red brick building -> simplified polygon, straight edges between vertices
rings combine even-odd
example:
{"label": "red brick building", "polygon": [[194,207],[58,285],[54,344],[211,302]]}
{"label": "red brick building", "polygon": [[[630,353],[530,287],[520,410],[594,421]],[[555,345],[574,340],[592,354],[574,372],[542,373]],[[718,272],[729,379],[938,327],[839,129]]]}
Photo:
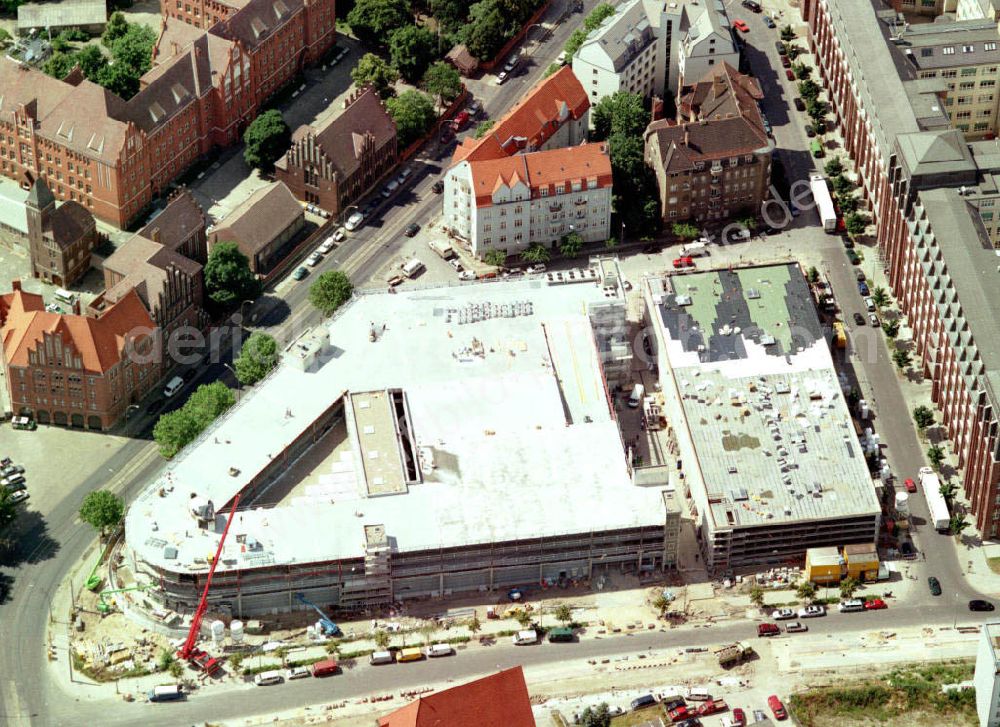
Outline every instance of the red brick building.
{"label": "red brick building", "polygon": [[890,284],[913,335],[915,364],[930,381],[932,398],[963,469],[963,485],[977,525],[985,538],[999,535],[1000,510],[997,501],[1000,478],[1000,358],[995,343],[999,339],[995,275],[996,259],[992,244],[970,215],[969,193],[983,175],[971,148],[956,131],[931,130],[930,122],[913,110],[887,46],[887,31],[869,0],[805,0],[800,9],[809,26],[809,42],[846,147],[858,170],[863,191],[873,213],[880,259],[884,262]]}
{"label": "red brick building", "polygon": [[267,99],[291,79],[303,66],[317,61],[334,43],[334,0],[248,0],[206,32],[187,23],[191,18],[177,19],[165,0],[163,26],[154,51],[154,66],[141,80],[141,91],[127,102],[73,71],[63,82],[7,58],[0,59],[0,172],[27,187],[37,178],[44,179],[57,200],[78,202],[97,217],[118,227],[126,227],[181,173],[212,148],[234,143]]}
{"label": "red brick building", "polygon": [[42,180],[35,180],[25,204],[28,233],[28,246],[33,276],[59,286],[69,286],[85,275],[91,264],[91,253],[100,241],[93,215],[77,202],[69,200],[58,206],[51,192]]}
{"label": "red brick building", "polygon": [[160,379],[160,364],[156,352],[158,335],[153,322],[137,294],[132,291],[99,315],[62,315],[45,311],[42,296],[21,291],[20,281],[14,281],[12,293],[0,296],[0,341],[12,408],[15,414],[33,416],[38,422],[98,430],[109,429],[122,416],[129,405],[138,402]]}
{"label": "red brick building", "polygon": [[373,89],[369,87],[358,91],[346,100],[344,111],[319,128],[304,125],[294,132],[291,149],[275,163],[275,178],[287,185],[297,199],[314,204],[336,216],[375,186],[380,179],[398,164],[396,125]]}

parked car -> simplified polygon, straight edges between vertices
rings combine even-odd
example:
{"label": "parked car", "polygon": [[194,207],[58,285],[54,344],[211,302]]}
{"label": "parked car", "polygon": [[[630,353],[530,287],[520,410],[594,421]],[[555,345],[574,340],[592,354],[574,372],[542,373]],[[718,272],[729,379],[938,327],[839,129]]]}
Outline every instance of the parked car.
{"label": "parked car", "polygon": [[473,117],[478,116],[482,110],[482,106],[478,100],[472,100],[469,104],[467,108],[468,113]]}
{"label": "parked car", "polygon": [[865,601],[864,608],[866,610],[882,610],[888,608],[886,603],[883,599],[876,598]]}
{"label": "parked car", "polygon": [[806,109],[805,103],[801,97],[796,97],[793,101],[795,107],[798,112],[804,112]]}
{"label": "parked car", "polygon": [[861,313],[856,312],[853,314],[853,318],[856,325],[861,326],[866,325],[866,321],[864,317]]}
{"label": "parked car", "polygon": [[10,464],[5,466],[0,471],[0,476],[7,477],[18,474],[22,474],[25,472],[25,468],[23,466],[14,464]]}
{"label": "parked car", "polygon": [[294,272],[292,276],[294,280],[299,281],[303,279],[308,276],[309,272],[307,268],[303,266],[299,266]]}
{"label": "parked car", "polygon": [[759,13],[762,11],[762,6],[758,3],[753,0],[742,0],[741,5],[745,8],[750,9],[752,12]]}
{"label": "parked car", "polygon": [[869,296],[867,296],[862,299],[868,312],[874,312],[876,309],[873,299]]}
{"label": "parked car", "polygon": [[870,296],[870,291],[868,286],[865,281],[859,281],[857,286],[859,291],[860,295],[865,296]]}
{"label": "parked car", "polygon": [[[412,175],[412,171],[409,167],[404,167],[396,178],[399,185],[403,185],[408,179]],[[462,114],[466,114],[465,118],[467,119],[468,117],[467,113],[463,111],[460,115]]]}
{"label": "parked car", "polygon": [[787,713],[783,704],[779,698],[775,695],[770,695],[767,700],[769,708],[770,708],[776,720],[782,720],[787,719]]}
{"label": "parked car", "polygon": [[940,596],[942,593],[942,589],[939,580],[934,576],[928,578],[928,584],[930,591],[933,596]]}
{"label": "parked car", "polygon": [[9,489],[22,489],[25,485],[26,479],[23,474],[16,474],[0,479],[0,485],[1,485]]}
{"label": "parked car", "polygon": [[294,667],[287,670],[286,679],[290,681],[293,680],[310,677],[311,673],[308,667]]}
{"label": "parked car", "polygon": [[846,253],[849,261],[852,265],[856,265],[860,264],[861,260],[860,256],[854,250],[850,249]]}
{"label": "parked car", "polygon": [[420,228],[419,224],[414,223],[410,223],[404,230],[404,234],[408,237],[413,237],[419,232]]}
{"label": "parked car", "polygon": [[748,33],[750,29],[749,28],[745,21],[738,19],[732,22],[733,27],[743,33]]}
{"label": "parked car", "polygon": [[746,724],[746,716],[744,710],[741,708],[733,708],[731,716],[732,721],[739,727],[744,727]]}
{"label": "parked car", "polygon": [[546,266],[542,263],[532,265],[528,266],[525,270],[526,275],[538,274],[546,271]]}
{"label": "parked car", "polygon": [[791,609],[785,608],[774,610],[771,614],[771,618],[775,620],[783,620],[794,619],[796,615],[795,611]]}
{"label": "parked car", "polygon": [[497,74],[496,81],[495,80],[496,85],[501,85],[508,80],[508,74],[506,71],[502,71]]}
{"label": "parked car", "polygon": [[332,251],[336,243],[333,237],[331,236],[324,241],[317,249],[317,252],[324,255]]}
{"label": "parked car", "polygon": [[770,17],[765,15],[763,21],[766,27],[770,29],[775,29],[776,25]]}
{"label": "parked car", "polygon": [[988,601],[980,599],[974,599],[969,601],[969,610],[977,612],[991,612],[995,610],[994,605]]}
{"label": "parked car", "polygon": [[811,605],[803,608],[798,611],[799,618],[808,618],[821,617],[826,615],[825,607],[820,605]]}
{"label": "parked car", "polygon": [[390,197],[399,187],[399,182],[393,179],[381,190],[381,196],[386,199]]}
{"label": "parked car", "polygon": [[322,260],[322,253],[318,251],[314,251],[306,260],[306,264],[310,267],[316,267]]}
{"label": "parked car", "polygon": [[9,500],[11,503],[16,505],[25,501],[29,498],[29,493],[25,490],[20,490],[15,492],[10,496]]}
{"label": "parked car", "polygon": [[864,272],[860,269],[856,271],[856,280],[860,282],[864,281],[866,280],[866,276]]}
{"label": "parked car", "polygon": [[348,219],[344,226],[347,231],[353,231],[360,227],[365,220],[365,216],[360,212],[354,212]]}
{"label": "parked car", "polygon": [[785,69],[785,73],[787,80],[791,81],[795,81],[795,77],[794,72],[790,69]]}
{"label": "parked car", "polygon": [[693,258],[690,256],[683,256],[673,260],[673,268],[678,269],[692,267],[695,265]]}
{"label": "parked car", "polygon": [[333,238],[335,242],[341,242],[346,239],[346,231],[344,227],[340,227],[334,232]]}
{"label": "parked car", "polygon": [[904,486],[907,492],[912,493],[917,493],[917,486],[912,478],[906,478],[904,481]]}
{"label": "parked car", "polygon": [[647,694],[632,700],[631,705],[632,710],[642,709],[643,708],[657,704],[655,697],[651,694]]}
{"label": "parked car", "polygon": [[11,420],[12,428],[16,430],[24,430],[33,431],[37,429],[37,423],[31,418],[27,416],[14,416]]}
{"label": "parked car", "polygon": [[470,113],[466,110],[461,110],[451,122],[451,127],[456,133],[462,130],[470,120]]}
{"label": "parked car", "polygon": [[869,313],[869,321],[873,327],[880,327],[880,320],[876,314],[872,312],[873,313]]}
{"label": "parked car", "polygon": [[777,624],[769,623],[762,623],[757,626],[758,637],[767,637],[779,635],[781,632],[779,627]]}
{"label": "parked car", "polygon": [[804,624],[798,621],[793,621],[785,625],[785,629],[787,633],[793,633],[804,632],[808,631],[808,627]]}
{"label": "parked car", "polygon": [[444,186],[444,182],[441,180],[436,180],[432,186],[432,191],[439,194],[443,192]]}
{"label": "parked car", "polygon": [[458,258],[451,258],[448,262],[455,270],[455,271],[460,273],[465,269]]}
{"label": "parked car", "polygon": [[780,41],[775,41],[775,47],[779,55],[783,56],[787,54],[787,52],[784,43]]}
{"label": "parked car", "polygon": [[910,541],[905,541],[900,544],[900,552],[903,558],[909,560],[916,558],[917,552],[914,545]]}
{"label": "parked car", "polygon": [[807,137],[811,138],[815,137],[816,133],[812,125],[808,124],[804,125],[804,130],[807,136]]}
{"label": "parked car", "polygon": [[780,58],[782,66],[787,69],[790,69],[791,65],[791,61],[787,55],[782,55]]}
{"label": "parked car", "polygon": [[459,273],[459,279],[463,281],[470,281],[476,279],[476,272],[469,270],[464,270]]}

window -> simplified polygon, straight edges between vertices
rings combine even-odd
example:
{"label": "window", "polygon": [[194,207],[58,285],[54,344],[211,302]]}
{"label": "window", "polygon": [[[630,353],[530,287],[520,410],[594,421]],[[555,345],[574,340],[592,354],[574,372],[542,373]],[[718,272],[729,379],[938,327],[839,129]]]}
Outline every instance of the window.
{"label": "window", "polygon": [[929,57],[933,56],[933,49],[931,48],[923,48],[921,51],[921,57]]}
{"label": "window", "polygon": [[953,55],[955,52],[955,48],[952,46],[947,46],[942,49],[942,53],[945,55]]}
{"label": "window", "polygon": [[955,78],[957,75],[957,71],[955,69],[942,71],[941,76],[943,78]]}
{"label": "window", "polygon": [[974,46],[970,45],[963,45],[962,47],[963,53],[970,53],[974,52]]}
{"label": "window", "polygon": [[984,44],[984,51],[997,51],[997,42],[988,42]]}
{"label": "window", "polygon": [[966,105],[971,103],[971,96],[959,96],[957,100],[959,105]]}
{"label": "window", "polygon": [[961,76],[964,77],[974,76],[978,73],[978,69],[974,67],[969,68],[963,68],[961,71]]}

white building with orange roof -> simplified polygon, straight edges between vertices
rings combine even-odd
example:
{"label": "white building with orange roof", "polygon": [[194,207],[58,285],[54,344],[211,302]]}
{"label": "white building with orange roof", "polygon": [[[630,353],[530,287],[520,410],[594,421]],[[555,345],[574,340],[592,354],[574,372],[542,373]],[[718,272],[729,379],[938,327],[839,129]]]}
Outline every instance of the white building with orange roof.
{"label": "white building with orange roof", "polygon": [[445,178],[443,223],[453,235],[470,243],[474,256],[481,257],[491,250],[501,250],[507,255],[518,254],[534,243],[554,248],[563,237],[575,232],[588,242],[608,239],[610,228],[612,181],[610,160],[606,144],[585,144],[590,101],[571,69],[565,68],[541,82],[482,139],[464,141],[456,150]]}

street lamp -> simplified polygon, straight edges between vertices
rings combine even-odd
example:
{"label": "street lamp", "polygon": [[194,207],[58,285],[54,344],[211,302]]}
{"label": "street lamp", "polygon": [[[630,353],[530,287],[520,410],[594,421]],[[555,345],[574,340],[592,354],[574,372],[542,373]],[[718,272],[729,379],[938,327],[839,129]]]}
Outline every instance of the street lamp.
{"label": "street lamp", "polygon": [[338,217],[338,225],[342,224],[346,220],[349,215],[348,214],[352,209],[357,210],[359,209],[358,205],[353,205],[353,204],[343,209]]}
{"label": "street lamp", "polygon": [[959,611],[959,607],[961,602],[961,594],[957,593],[955,594],[956,600],[954,615],[953,629],[957,629],[957,620]]}
{"label": "street lamp", "polygon": [[246,317],[244,313],[245,306],[248,304],[253,306],[254,302],[253,300],[243,300],[240,306],[240,311],[241,323],[245,328]]}

